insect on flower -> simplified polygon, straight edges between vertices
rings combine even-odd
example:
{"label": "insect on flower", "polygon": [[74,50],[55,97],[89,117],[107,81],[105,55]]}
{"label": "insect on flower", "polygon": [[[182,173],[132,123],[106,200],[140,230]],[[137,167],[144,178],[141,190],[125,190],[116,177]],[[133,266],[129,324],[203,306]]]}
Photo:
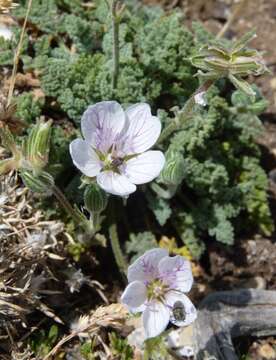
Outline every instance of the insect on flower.
{"label": "insect on flower", "polygon": [[131,312],[135,313],[142,312],[143,322],[147,339],[155,337],[161,334],[166,328],[170,320],[175,325],[180,327],[189,325],[197,318],[196,309],[185,293],[190,291],[193,281],[190,263],[183,257],[178,255],[173,257],[168,256],[167,250],[163,249],[153,249],[148,251],[141,257],[136,260],[128,269],[128,278],[129,284],[122,295],[121,300],[128,307]]}
{"label": "insect on flower", "polygon": [[185,308],[182,302],[180,301],[176,301],[173,306],[172,311],[173,316],[176,321],[185,321],[186,317],[186,313]]}
{"label": "insect on flower", "polygon": [[165,157],[161,151],[147,151],[156,143],[161,131],[161,124],[159,119],[151,114],[150,105],[142,103],[134,105],[124,111],[120,104],[114,101],[104,101],[88,107],[81,120],[81,128],[84,139],[75,139],[70,145],[70,150],[71,156],[76,167],[81,170],[83,174],[89,177],[95,177],[99,186],[107,192],[115,195],[126,196],[136,191],[136,185],[147,183],[151,181],[159,175],[165,163]]}

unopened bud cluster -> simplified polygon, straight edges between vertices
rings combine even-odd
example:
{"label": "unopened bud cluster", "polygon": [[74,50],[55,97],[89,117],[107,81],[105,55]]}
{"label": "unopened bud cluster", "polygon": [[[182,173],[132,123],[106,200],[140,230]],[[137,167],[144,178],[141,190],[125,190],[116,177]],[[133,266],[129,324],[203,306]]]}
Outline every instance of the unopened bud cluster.
{"label": "unopened bud cluster", "polygon": [[260,53],[256,50],[247,48],[246,45],[257,36],[253,31],[246,34],[240,39],[235,42],[232,47],[228,48],[222,44],[214,45],[207,45],[200,49],[199,53],[191,59],[193,65],[201,70],[197,74],[206,79],[217,79],[223,77],[228,77],[229,79],[237,89],[241,90],[250,96],[255,96],[255,92],[248,83],[241,78],[249,75],[253,75],[257,76],[263,74],[268,71],[268,70]]}
{"label": "unopened bud cluster", "polygon": [[19,170],[25,185],[35,192],[44,193],[50,193],[54,183],[54,181],[51,175],[44,171],[45,168],[48,163],[48,160],[50,145],[51,121],[45,122],[40,122],[33,127],[28,135],[23,142],[22,146],[18,145],[8,127],[4,127],[0,128],[0,133],[3,145],[13,156],[0,162],[0,176],[12,170]]}

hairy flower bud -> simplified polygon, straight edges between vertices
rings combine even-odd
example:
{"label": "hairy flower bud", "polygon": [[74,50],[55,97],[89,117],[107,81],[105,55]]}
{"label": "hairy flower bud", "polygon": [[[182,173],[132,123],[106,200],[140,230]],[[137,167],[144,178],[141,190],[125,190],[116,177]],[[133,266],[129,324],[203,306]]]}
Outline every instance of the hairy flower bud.
{"label": "hairy flower bud", "polygon": [[86,209],[91,213],[100,213],[105,210],[106,207],[108,202],[107,196],[105,192],[96,184],[90,184],[90,185],[86,187],[84,195],[84,201]]}
{"label": "hairy flower bud", "polygon": [[51,121],[44,123],[40,122],[33,127],[29,135],[24,144],[23,149],[24,156],[25,160],[29,166],[32,170],[39,171],[43,169],[47,165],[50,145]]}
{"label": "hairy flower bud", "polygon": [[201,48],[198,54],[191,59],[192,64],[201,70],[197,74],[203,78],[216,79],[223,77],[228,77],[229,79],[237,89],[241,90],[250,96],[255,96],[255,93],[248,83],[241,78],[251,74],[257,76],[269,71],[268,70],[261,55],[257,50],[246,48],[247,43],[254,39],[256,35],[254,31],[253,31],[246,34],[239,40],[234,43],[232,47],[228,48],[220,44],[216,45],[207,45]]}
{"label": "hairy flower bud", "polygon": [[28,187],[31,191],[39,193],[43,193],[49,196],[52,194],[52,190],[54,185],[54,180],[52,176],[48,173],[44,171],[38,172],[40,173],[35,173],[31,171],[21,171],[21,177],[26,187]]}
{"label": "hairy flower bud", "polygon": [[174,152],[169,154],[164,168],[161,174],[161,177],[162,181],[168,185],[172,185],[177,186],[182,182],[184,175],[184,168],[183,157],[178,153]]}

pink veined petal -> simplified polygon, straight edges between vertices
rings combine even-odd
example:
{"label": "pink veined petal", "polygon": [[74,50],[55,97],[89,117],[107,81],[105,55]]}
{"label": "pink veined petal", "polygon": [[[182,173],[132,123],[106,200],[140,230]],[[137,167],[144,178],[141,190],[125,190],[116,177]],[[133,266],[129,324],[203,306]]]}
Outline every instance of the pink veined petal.
{"label": "pink veined petal", "polygon": [[146,283],[158,277],[158,265],[161,259],[169,255],[166,249],[155,248],[157,249],[152,249],[148,251],[143,255],[136,260],[133,264],[129,266],[128,271],[127,277],[129,282],[132,282],[136,280]]}
{"label": "pink veined petal", "polygon": [[159,266],[159,272],[160,276],[163,280],[165,282],[172,288],[184,292],[189,292],[192,286],[193,282],[193,277],[190,262],[182,256],[178,255],[173,257],[165,257],[160,261]]}
{"label": "pink veined petal", "polygon": [[141,154],[136,157],[131,159],[127,161],[124,167],[124,173],[131,182],[138,185],[152,181],[154,178],[158,177],[164,166],[165,162],[165,157],[161,151],[148,151]]}
{"label": "pink veined petal", "polygon": [[101,168],[101,163],[97,155],[90,145],[85,141],[81,139],[74,139],[70,144],[70,152],[74,165],[85,175],[91,177],[97,176],[100,172]]}
{"label": "pink veined petal", "polygon": [[140,153],[144,152],[153,146],[156,142],[160,134],[161,130],[161,124],[160,120],[156,117],[151,115],[151,110],[148,104],[141,103],[132,106],[126,110],[127,119],[129,123],[128,128],[119,147],[120,147],[125,154],[133,154]]}
{"label": "pink veined petal", "polygon": [[146,338],[152,338],[157,336],[161,334],[166,328],[169,322],[170,316],[170,311],[168,307],[162,303],[157,301],[154,301],[147,305],[147,306],[143,314],[142,318],[146,336]]}
{"label": "pink veined petal", "polygon": [[[192,303],[187,296],[179,292],[171,291],[169,291],[166,296],[165,298],[165,302],[168,307],[170,310],[170,321],[175,325],[180,327],[189,325],[196,320],[197,316],[197,312],[195,307]],[[183,319],[180,320],[175,318],[174,314],[173,313],[173,309],[176,302],[180,302],[183,306]]]}
{"label": "pink veined petal", "polygon": [[100,187],[107,192],[114,195],[123,196],[127,196],[132,193],[136,191],[136,185],[132,184],[127,178],[126,176],[122,175],[119,174],[112,171],[104,171],[97,175],[97,182]]}
{"label": "pink veined petal", "polygon": [[124,128],[126,124],[126,117],[124,111],[119,103],[115,101],[103,101],[89,107],[84,113],[81,120],[81,127],[82,133],[86,141],[92,145],[96,149],[104,153],[105,153],[121,138]]}
{"label": "pink veined petal", "polygon": [[144,310],[145,306],[143,306],[146,301],[147,297],[147,291],[146,287],[142,282],[138,281],[134,281],[129,284],[125,290],[121,297],[121,301],[133,312],[139,312]]}

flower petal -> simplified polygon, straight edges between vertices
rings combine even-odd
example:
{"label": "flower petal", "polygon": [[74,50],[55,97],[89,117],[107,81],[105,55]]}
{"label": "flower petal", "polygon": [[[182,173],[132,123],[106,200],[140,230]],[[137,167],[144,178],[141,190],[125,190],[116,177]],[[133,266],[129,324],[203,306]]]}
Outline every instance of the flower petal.
{"label": "flower petal", "polygon": [[[196,320],[197,316],[197,312],[195,307],[186,295],[173,291],[169,291],[171,292],[168,292],[165,298],[165,302],[167,306],[171,309],[171,313],[170,320],[173,324],[180,327],[189,325]],[[180,311],[182,311],[184,316],[183,315],[183,319],[176,319],[174,313],[174,309],[177,302],[181,303],[182,305],[182,309],[180,305]]]}
{"label": "flower petal", "polygon": [[138,312],[143,311],[145,307],[143,306],[146,301],[147,297],[147,291],[146,287],[142,282],[138,281],[134,281],[129,284],[125,290],[121,297],[121,301],[133,312]]}
{"label": "flower petal", "polygon": [[126,176],[122,175],[119,174],[112,171],[102,171],[97,177],[97,182],[99,186],[107,192],[113,194],[113,195],[126,196],[136,191],[136,186],[129,181]]}
{"label": "flower petal", "polygon": [[129,266],[128,271],[127,277],[129,282],[135,281],[136,280],[146,282],[158,277],[158,265],[161,259],[169,255],[166,249],[155,248],[157,249],[152,249],[148,251],[142,256],[137,259],[133,264]]}
{"label": "flower petal", "polygon": [[170,311],[168,307],[162,303],[160,302],[154,301],[156,302],[151,302],[146,308],[146,309],[143,313],[142,320],[143,318],[143,323],[147,339],[148,338],[152,338],[157,336],[161,334],[166,328],[169,322],[170,316]]}
{"label": "flower petal", "polygon": [[160,261],[159,266],[159,271],[160,275],[165,282],[169,284],[171,288],[184,292],[189,292],[192,286],[193,282],[193,277],[190,262],[182,256],[178,255],[173,257],[165,257]]}
{"label": "flower petal", "polygon": [[131,159],[127,161],[124,167],[124,173],[131,182],[135,184],[143,184],[151,181],[155,178],[158,177],[164,166],[165,162],[165,157],[161,151],[148,151],[141,154],[136,157]]}
{"label": "flower petal", "polygon": [[126,154],[133,154],[140,153],[144,152],[153,146],[156,142],[160,134],[161,130],[161,124],[160,120],[156,117],[151,115],[151,110],[148,104],[141,103],[132,106],[126,110],[127,118],[129,122],[129,125],[124,138],[124,145],[122,146],[123,150]]}
{"label": "flower petal", "polygon": [[126,124],[126,117],[124,111],[119,103],[115,101],[103,101],[89,107],[84,113],[81,120],[81,125],[82,133],[86,141],[92,145],[96,149],[104,153],[106,153],[118,140],[122,136],[121,134]]}
{"label": "flower petal", "polygon": [[81,139],[74,139],[70,144],[70,153],[74,164],[81,172],[87,176],[92,177],[98,175],[101,169],[101,163],[97,155],[90,145],[85,141]]}

